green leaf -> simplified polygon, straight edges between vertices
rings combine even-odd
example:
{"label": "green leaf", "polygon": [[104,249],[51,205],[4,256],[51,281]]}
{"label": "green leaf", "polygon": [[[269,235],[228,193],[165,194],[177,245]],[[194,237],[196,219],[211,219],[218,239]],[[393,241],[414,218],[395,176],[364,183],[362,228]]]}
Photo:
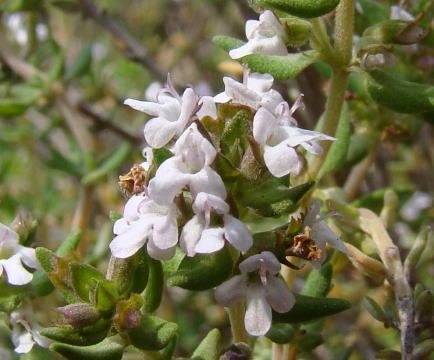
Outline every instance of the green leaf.
{"label": "green leaf", "polygon": [[125,161],[129,154],[131,149],[131,145],[127,143],[124,143],[114,150],[106,160],[96,169],[87,174],[83,177],[82,182],[85,185],[91,185],[96,184],[104,180],[107,175],[113,171],[119,168]]}
{"label": "green leaf", "polygon": [[44,270],[37,270],[37,271],[33,273],[33,278],[30,284],[31,292],[32,292],[32,296],[37,297],[42,297],[47,295],[51,293],[54,289],[54,287],[51,281],[48,276]]}
{"label": "green leaf", "polygon": [[313,350],[324,342],[324,339],[320,333],[316,333],[312,332],[308,333],[296,342],[299,349],[305,352],[309,352]]}
{"label": "green leaf", "polygon": [[416,83],[402,80],[386,72],[379,70],[373,70],[366,78],[366,84],[368,92],[374,101],[396,112],[403,113],[417,113],[434,111],[434,86]]}
{"label": "green leaf", "polygon": [[[229,278],[232,273],[233,263],[229,250],[225,247],[221,250],[211,254],[198,254],[193,257],[184,257],[175,271],[169,274],[167,282],[169,286],[175,286],[190,290],[204,290],[212,288],[219,285]],[[175,258],[174,262],[180,260]]]}
{"label": "green leaf", "polygon": [[363,12],[361,15],[368,23],[369,25],[373,25],[378,23],[389,18],[389,10],[385,7],[374,1],[370,0],[357,0]]}
{"label": "green leaf", "polygon": [[278,313],[273,311],[273,320],[278,322],[291,323],[297,323],[310,321],[333,315],[348,309],[352,306],[347,300],[332,298],[317,298],[303,295],[295,294],[296,302],[293,308],[288,313]]}
{"label": "green leaf", "polygon": [[92,62],[92,49],[90,45],[89,45],[82,48],[80,52],[77,56],[73,64],[69,67],[65,76],[65,79],[69,80],[74,79],[86,74],[90,71]]}
{"label": "green leaf", "polygon": [[350,142],[351,131],[350,120],[350,112],[347,104],[345,102],[344,104],[341,115],[336,132],[335,136],[337,140],[333,142],[328,153],[325,161],[320,169],[319,178],[326,174],[335,172],[344,166],[346,159]]}
{"label": "green leaf", "polygon": [[354,165],[361,161],[368,153],[373,141],[372,135],[371,135],[366,132],[364,133],[356,133],[351,135],[348,150],[346,157],[344,166],[349,167]]}
{"label": "green leaf", "polygon": [[41,0],[12,0],[7,3],[5,7],[5,11],[9,12],[26,11],[32,11],[36,10],[42,5],[43,1]]}
{"label": "green leaf", "polygon": [[32,348],[30,352],[23,354],[20,355],[20,360],[54,360],[54,357],[52,353],[47,349],[42,347],[35,344]]}
{"label": "green leaf", "polygon": [[380,305],[371,298],[369,296],[365,296],[364,301],[364,305],[368,312],[377,320],[381,322],[383,322],[387,321],[387,319],[386,315]]}
{"label": "green leaf", "polygon": [[54,351],[62,355],[66,358],[72,360],[121,360],[123,353],[123,346],[117,342],[112,338],[108,338],[95,345],[87,346],[77,346],[59,343],[55,343],[50,346],[50,350]]}
{"label": "green leaf", "polygon": [[164,148],[155,149],[151,150],[153,151],[153,158],[154,156],[153,162],[156,164],[157,168],[166,160],[172,157],[173,157],[173,153],[169,150],[163,147]]}
{"label": "green leaf", "polygon": [[351,205],[358,208],[367,208],[379,214],[383,207],[384,203],[384,196],[387,191],[393,191],[400,198],[400,202],[405,202],[414,191],[413,187],[407,186],[394,186],[376,190],[357,199],[352,202],[351,201]]}
{"label": "green leaf", "polygon": [[131,344],[142,350],[152,350],[150,351],[160,350],[167,346],[172,339],[176,334],[178,326],[174,323],[166,321],[156,316],[143,315],[138,326],[135,328],[128,331],[128,333]]}
{"label": "green leaf", "polygon": [[64,72],[65,59],[65,55],[61,49],[60,48],[54,56],[53,62],[47,75],[51,81],[55,81],[61,78]]}
{"label": "green leaf", "polygon": [[119,293],[118,293],[116,284],[108,280],[99,280],[95,288],[94,299],[94,303],[97,310],[102,314],[107,316],[111,315],[115,307],[117,301],[119,297]]}
{"label": "green leaf", "polygon": [[87,326],[83,328],[78,329],[70,327],[52,327],[44,328],[40,330],[40,334],[52,340],[60,342],[67,344],[79,346],[85,346],[94,345],[99,343],[106,338],[109,328],[110,330],[111,322],[105,319],[101,319],[95,324],[91,326]]}
{"label": "green leaf", "polygon": [[160,304],[162,298],[164,287],[164,275],[162,266],[160,261],[149,258],[148,261],[149,272],[147,284],[145,289],[142,294],[144,300],[143,304],[142,309],[145,313],[149,313],[153,312],[157,309]]}
{"label": "green leaf", "polygon": [[319,271],[315,270],[311,271],[308,277],[301,293],[303,295],[315,297],[326,297],[326,296],[330,289],[333,272],[333,268],[331,263],[327,263],[323,265]]}
{"label": "green leaf", "polygon": [[47,160],[46,163],[49,167],[65,172],[68,174],[78,177],[82,177],[83,173],[81,166],[75,163],[61,154],[60,152],[53,148],[49,146],[50,155],[50,159]]}
{"label": "green leaf", "polygon": [[72,251],[74,251],[77,247],[79,243],[81,235],[81,231],[80,230],[76,230],[71,233],[68,236],[65,240],[58,248],[56,251],[56,255],[62,257],[67,257],[71,256]]}
{"label": "green leaf", "polygon": [[285,344],[289,343],[293,339],[295,335],[295,331],[292,325],[285,323],[281,323],[275,322],[277,323],[273,323],[270,329],[266,335],[269,339],[275,343],[280,344]]}
{"label": "green leaf", "polygon": [[37,249],[36,247],[35,254],[37,259],[41,265],[44,271],[48,273],[54,271],[55,271],[54,263],[55,255],[51,250],[42,247],[38,247]]}
{"label": "green leaf", "polygon": [[[240,204],[254,209],[264,216],[271,216],[282,215],[282,213],[289,213],[296,209],[296,203],[302,198],[305,193],[311,189],[314,184],[313,181],[291,188],[286,185],[281,183],[279,179],[273,178],[269,178],[263,181],[253,181],[241,178],[237,182],[237,187],[234,189],[233,194],[236,199]],[[284,211],[280,212],[276,205],[281,205],[284,201]]]}
{"label": "green leaf", "polygon": [[[283,56],[276,56],[257,54],[248,55],[237,60],[241,63],[247,63],[250,69],[255,72],[271,74],[276,80],[284,80],[293,78],[304,69],[316,61],[316,52],[312,51],[308,51],[304,53],[296,53]],[[212,38],[214,43],[226,51],[242,46],[245,43],[240,40],[226,36],[216,36]]]}
{"label": "green leaf", "polygon": [[24,103],[20,100],[14,99],[0,99],[0,116],[7,117],[12,117],[20,115],[24,113],[32,104],[30,103]]}
{"label": "green leaf", "polygon": [[77,12],[80,10],[80,6],[79,5],[76,1],[72,0],[51,0],[50,3],[52,5],[66,12]]}
{"label": "green leaf", "polygon": [[90,293],[95,289],[98,280],[103,280],[105,279],[104,275],[90,265],[84,264],[77,262],[71,262],[69,266],[71,276],[71,280],[73,288],[77,295],[84,301],[89,302],[90,300]]}
{"label": "green leaf", "polygon": [[321,16],[326,14],[330,12],[336,8],[340,0],[257,0],[258,4],[265,7],[269,7],[273,9],[282,11],[287,13],[291,15],[297,16],[303,18],[312,18]]}
{"label": "green leaf", "polygon": [[6,283],[6,281],[4,278],[0,280],[0,312],[11,312],[16,309],[16,308],[21,302],[29,293],[28,287],[24,286],[14,286]]}
{"label": "green leaf", "polygon": [[113,223],[115,223],[115,222],[123,217],[123,215],[113,210],[111,210],[109,214],[110,221]]}
{"label": "green leaf", "polygon": [[207,335],[201,342],[195,350],[192,355],[192,360],[218,360],[220,355],[221,349],[221,335],[219,329],[212,329]]}

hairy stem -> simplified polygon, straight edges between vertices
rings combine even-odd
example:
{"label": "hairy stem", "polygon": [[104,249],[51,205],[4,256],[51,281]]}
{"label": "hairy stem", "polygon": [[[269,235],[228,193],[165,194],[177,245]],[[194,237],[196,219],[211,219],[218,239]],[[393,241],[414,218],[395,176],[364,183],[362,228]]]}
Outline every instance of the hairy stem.
{"label": "hairy stem", "polygon": [[[354,14],[355,0],[342,0],[336,9],[335,26],[335,48],[332,56],[323,50],[322,56],[325,57],[332,66],[332,73],[330,91],[327,99],[323,125],[321,131],[326,134],[333,136],[335,134],[339,121],[345,94],[347,86],[348,76],[347,68],[350,63],[352,54],[352,42],[354,22]],[[318,180],[318,174],[320,169],[326,158],[331,145],[330,141],[323,143],[323,154],[317,157],[314,157],[309,165],[309,178]],[[324,31],[319,31],[321,29],[320,24],[314,22],[314,29],[319,28],[318,32],[324,35]]]}

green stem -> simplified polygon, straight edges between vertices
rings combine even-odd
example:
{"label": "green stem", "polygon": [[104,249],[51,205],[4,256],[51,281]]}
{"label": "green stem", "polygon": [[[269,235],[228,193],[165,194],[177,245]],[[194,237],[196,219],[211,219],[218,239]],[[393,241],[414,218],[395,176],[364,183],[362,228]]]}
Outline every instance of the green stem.
{"label": "green stem", "polygon": [[[331,83],[329,95],[327,99],[323,126],[321,131],[328,135],[334,136],[338,125],[346,91],[348,78],[349,74],[347,70],[351,60],[352,52],[352,42],[354,22],[354,14],[355,0],[342,0],[336,9],[335,24],[335,49],[334,56],[329,60],[329,64],[333,64],[332,69]],[[318,180],[318,174],[331,146],[331,142],[329,141],[323,143],[323,154],[317,157],[314,157],[309,165],[309,177]],[[327,53],[322,53],[325,58]]]}
{"label": "green stem", "polygon": [[[324,122],[320,131],[328,135],[334,136],[338,125],[344,100],[345,93],[347,86],[348,74],[345,70],[339,69],[333,69],[331,80],[331,85],[329,95],[327,99],[324,117]],[[322,142],[323,152],[320,156],[313,157],[309,166],[309,177],[312,179],[318,179],[319,171],[325,160],[332,143],[331,141]]]}
{"label": "green stem", "polygon": [[249,344],[249,336],[245,329],[244,322],[245,306],[244,301],[239,301],[232,306],[228,308],[228,310],[231,326],[233,337],[233,342],[236,343],[242,342],[248,344]]}

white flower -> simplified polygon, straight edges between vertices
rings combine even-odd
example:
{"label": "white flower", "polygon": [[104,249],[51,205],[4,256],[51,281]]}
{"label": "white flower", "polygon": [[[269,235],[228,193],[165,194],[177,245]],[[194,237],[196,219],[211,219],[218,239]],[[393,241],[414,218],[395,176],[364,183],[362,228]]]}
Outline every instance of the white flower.
{"label": "white flower", "polygon": [[309,236],[315,243],[322,253],[321,258],[312,262],[312,265],[317,268],[323,263],[326,257],[326,243],[330,244],[334,248],[351,257],[351,255],[340,238],[333,232],[324,220],[329,217],[335,215],[334,212],[324,216],[319,216],[320,208],[320,202],[317,200],[312,203],[308,210],[303,222],[303,229],[309,228]]}
{"label": "white flower", "polygon": [[282,102],[276,110],[277,116],[273,115],[267,108],[261,107],[256,113],[253,120],[253,133],[254,139],[263,147],[265,164],[273,176],[277,177],[281,177],[288,174],[299,175],[303,165],[303,157],[297,153],[296,148],[300,145],[309,152],[315,155],[320,155],[323,151],[321,146],[317,142],[321,140],[335,140],[335,138],[329,136],[318,132],[302,129],[292,125],[294,121],[291,114],[301,105],[299,99],[294,106],[290,109],[286,102]]}
{"label": "white flower", "polygon": [[19,244],[19,238],[18,234],[8,227],[0,223],[0,277],[4,270],[7,276],[7,282],[12,285],[24,285],[30,283],[34,277],[23,265],[23,263],[30,268],[38,269],[39,265],[35,255],[35,250],[31,248],[25,247]]}
{"label": "white flower", "polygon": [[110,248],[113,256],[120,258],[126,258],[134,255],[147,241],[147,250],[149,255],[153,258],[160,260],[167,260],[174,256],[175,246],[178,240],[177,211],[175,205],[165,206],[161,206],[156,203],[146,195],[134,195],[128,201],[125,206],[123,217],[115,222],[113,231],[117,236],[111,241]]}
{"label": "white flower", "polygon": [[213,119],[217,119],[217,108],[213,97],[209,96],[202,96],[199,101],[199,103],[200,109],[197,111],[196,116],[200,119],[202,119],[207,116],[212,118]]}
{"label": "white flower", "polygon": [[391,8],[390,19],[397,20],[412,21],[415,19],[413,15],[412,15],[401,7],[399,6],[393,5],[395,6],[391,6]]}
{"label": "white flower", "polygon": [[[228,307],[234,304],[244,296],[247,302],[245,318],[245,327],[248,333],[254,336],[258,336],[265,335],[271,327],[272,317],[272,313],[271,308],[278,312],[283,313],[287,312],[292,308],[295,303],[295,298],[288,288],[285,282],[277,276],[280,270],[281,265],[272,252],[265,251],[260,254],[252,256],[240,263],[239,267],[241,274],[232,278],[216,288],[215,295],[217,301],[224,306]],[[254,273],[258,273],[255,278]]]}
{"label": "white flower", "polygon": [[31,309],[23,309],[15,311],[10,314],[10,322],[12,326],[12,341],[15,347],[14,351],[18,353],[22,354],[30,352],[34,345],[37,344],[43,347],[47,347],[50,345],[51,341],[39,334],[40,327],[36,324],[31,324],[26,320],[31,318],[35,315],[29,311]]}
{"label": "white flower", "polygon": [[[229,214],[230,209],[227,203],[217,196],[202,192],[197,195],[193,205],[193,209],[196,215],[188,222],[184,226],[180,239],[180,244],[185,253],[189,256],[193,256],[197,253],[211,253],[222,249],[226,240],[239,251],[246,251],[252,246],[253,242],[252,236],[244,223]],[[211,216],[211,211],[223,216],[223,226],[210,226]]]}
{"label": "white flower", "polygon": [[151,198],[161,205],[169,205],[173,199],[184,187],[188,185],[193,197],[200,192],[204,192],[215,195],[221,198],[226,198],[226,191],[222,179],[210,166],[216,156],[216,151],[212,144],[200,134],[195,123],[188,127],[175,144],[172,150],[175,156],[164,161],[158,169],[155,176],[149,183],[149,193]]}
{"label": "white flower", "polygon": [[234,103],[248,106],[256,110],[262,106],[273,112],[279,103],[283,101],[282,96],[276,90],[271,89],[274,80],[271,74],[249,73],[248,70],[244,70],[243,83],[240,83],[228,77],[224,77],[223,81],[225,85],[225,91],[219,94],[214,97],[215,102],[220,103],[226,103],[230,101]]}
{"label": "white flower", "polygon": [[155,96],[158,84],[152,84],[152,88],[148,88],[146,96],[151,99],[155,98],[155,101],[140,101],[132,99],[127,99],[123,102],[136,110],[144,112],[155,117],[148,120],[145,125],[144,132],[146,142],[153,148],[160,148],[167,144],[173,137],[180,135],[197,109],[198,98],[193,89],[187,88],[184,92],[181,98],[172,85],[169,76],[166,88],[161,89]]}
{"label": "white flower", "polygon": [[148,171],[152,165],[154,156],[153,155],[153,151],[151,147],[147,146],[143,148],[142,153],[143,156],[145,160],[139,165],[146,171]]}
{"label": "white flower", "polygon": [[285,33],[279,21],[269,9],[259,16],[259,21],[255,20],[248,20],[245,27],[246,35],[248,42],[240,47],[232,50],[229,52],[230,58],[237,59],[255,53],[261,53],[267,55],[275,55],[284,56],[288,54],[287,48],[282,40],[282,35]]}

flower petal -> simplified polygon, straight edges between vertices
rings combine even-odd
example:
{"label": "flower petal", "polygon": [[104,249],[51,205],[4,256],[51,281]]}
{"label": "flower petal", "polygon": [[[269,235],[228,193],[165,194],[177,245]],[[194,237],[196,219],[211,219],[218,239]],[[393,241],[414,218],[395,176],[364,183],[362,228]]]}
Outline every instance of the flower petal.
{"label": "flower petal", "polygon": [[145,244],[147,237],[152,225],[152,219],[145,219],[143,218],[131,226],[128,230],[117,236],[113,239],[109,246],[111,250],[113,256],[120,258],[127,258],[133,255]]}
{"label": "flower petal", "polygon": [[17,254],[19,254],[23,263],[27,266],[34,269],[39,269],[41,268],[39,263],[37,259],[36,258],[35,249],[18,245],[17,250]]}
{"label": "flower petal", "polygon": [[185,224],[182,231],[180,238],[180,245],[182,249],[187,255],[191,257],[195,255],[196,253],[195,249],[196,245],[200,239],[204,226],[203,222],[199,216],[195,216]]}
{"label": "flower petal", "polygon": [[160,217],[155,219],[153,226],[152,236],[153,242],[155,246],[162,250],[174,247],[178,241],[178,229],[176,217],[173,217],[169,215],[169,216]]}
{"label": "flower petal", "polygon": [[166,119],[162,117],[157,117],[149,120],[146,124],[144,130],[144,134],[146,142],[153,148],[160,148],[167,144],[180,130],[182,124],[175,121],[173,122]]}
{"label": "flower petal", "polygon": [[349,256],[351,255],[340,238],[332,231],[325,221],[320,221],[315,223],[312,229],[311,233],[311,237],[316,243],[320,242],[325,242],[329,243],[332,247],[340,251]]}
{"label": "flower petal", "polygon": [[174,246],[170,248],[162,249],[156,246],[152,238],[149,238],[147,244],[147,252],[150,257],[156,260],[165,261],[170,260],[174,255],[176,250],[176,246]]}
{"label": "flower petal", "polygon": [[225,92],[231,99],[233,103],[236,103],[249,106],[255,109],[259,108],[261,100],[261,96],[254,91],[250,89],[245,85],[238,82],[228,77],[224,77],[223,80],[225,84]]}
{"label": "flower petal", "polygon": [[158,116],[159,113],[161,108],[161,105],[154,103],[156,102],[141,101],[129,98],[128,97],[125,101],[124,99],[124,104],[129,106],[134,109],[148,114],[152,116]]}
{"label": "flower petal", "polygon": [[289,311],[293,307],[295,303],[295,298],[284,281],[282,279],[275,276],[267,276],[267,283],[265,287],[266,291],[266,298],[268,302],[274,310],[280,313],[284,313]]}
{"label": "flower petal", "polygon": [[160,205],[170,205],[172,202],[174,197],[178,194],[180,190],[190,182],[191,175],[180,171],[179,167],[182,166],[176,157],[172,157],[162,163],[158,169],[154,178],[150,180],[148,189],[150,198],[151,198]]}
{"label": "flower petal", "polygon": [[215,297],[217,302],[223,306],[228,307],[234,304],[243,297],[245,296],[246,288],[246,275],[237,275],[228,280],[219,286],[215,290]]}
{"label": "flower petal", "polygon": [[247,331],[250,335],[257,336],[261,336],[266,334],[271,327],[272,315],[271,307],[267,302],[265,296],[265,289],[261,285],[257,284],[249,284],[246,295],[247,297],[247,306],[244,322],[245,320],[245,327]]}
{"label": "flower petal", "polygon": [[21,261],[21,257],[18,253],[6,260],[2,260],[2,264],[7,276],[7,282],[12,285],[24,285],[29,283],[33,280],[33,275],[25,269]]}
{"label": "flower petal", "polygon": [[227,193],[223,181],[218,173],[209,167],[206,167],[199,172],[191,176],[190,181],[190,190],[193,197],[196,197],[198,193],[203,192],[211,194],[221,198],[225,200]]}
{"label": "flower petal", "polygon": [[199,119],[201,119],[207,116],[212,118],[213,119],[217,119],[218,115],[217,114],[217,110],[215,102],[213,97],[209,96],[202,96],[199,102],[201,106],[200,110],[196,114]]}
{"label": "flower petal", "polygon": [[33,347],[35,343],[33,339],[32,334],[29,332],[23,332],[23,333],[17,336],[14,340],[14,345],[16,346],[14,350],[17,353],[22,354],[30,352]]}
{"label": "flower petal", "polygon": [[238,250],[242,252],[247,251],[253,244],[253,239],[251,234],[245,224],[239,220],[232,216],[225,214],[224,217],[224,223],[225,237],[228,241],[233,246]]}
{"label": "flower petal", "polygon": [[253,136],[256,141],[260,144],[264,145],[275,129],[278,122],[278,120],[270,111],[263,107],[261,107],[256,113],[253,120]]}
{"label": "flower petal", "polygon": [[205,192],[201,192],[197,194],[192,207],[195,213],[199,213],[204,212],[211,209],[216,212],[220,214],[225,214],[229,212],[229,206],[224,200],[217,196]]}
{"label": "flower petal", "polygon": [[295,150],[284,142],[282,142],[275,146],[264,146],[264,161],[268,169],[272,175],[279,178],[284,176],[288,174],[297,175],[299,174],[302,168],[303,162]]}
{"label": "flower petal", "polygon": [[196,245],[195,248],[196,253],[212,253],[218,251],[224,247],[224,228],[210,228],[203,231],[199,241]]}
{"label": "flower petal", "polygon": [[280,271],[281,265],[273,253],[269,251],[264,251],[259,254],[254,255],[249,257],[240,263],[239,267],[241,272],[244,273],[259,271],[263,266],[267,272],[274,275]]}

